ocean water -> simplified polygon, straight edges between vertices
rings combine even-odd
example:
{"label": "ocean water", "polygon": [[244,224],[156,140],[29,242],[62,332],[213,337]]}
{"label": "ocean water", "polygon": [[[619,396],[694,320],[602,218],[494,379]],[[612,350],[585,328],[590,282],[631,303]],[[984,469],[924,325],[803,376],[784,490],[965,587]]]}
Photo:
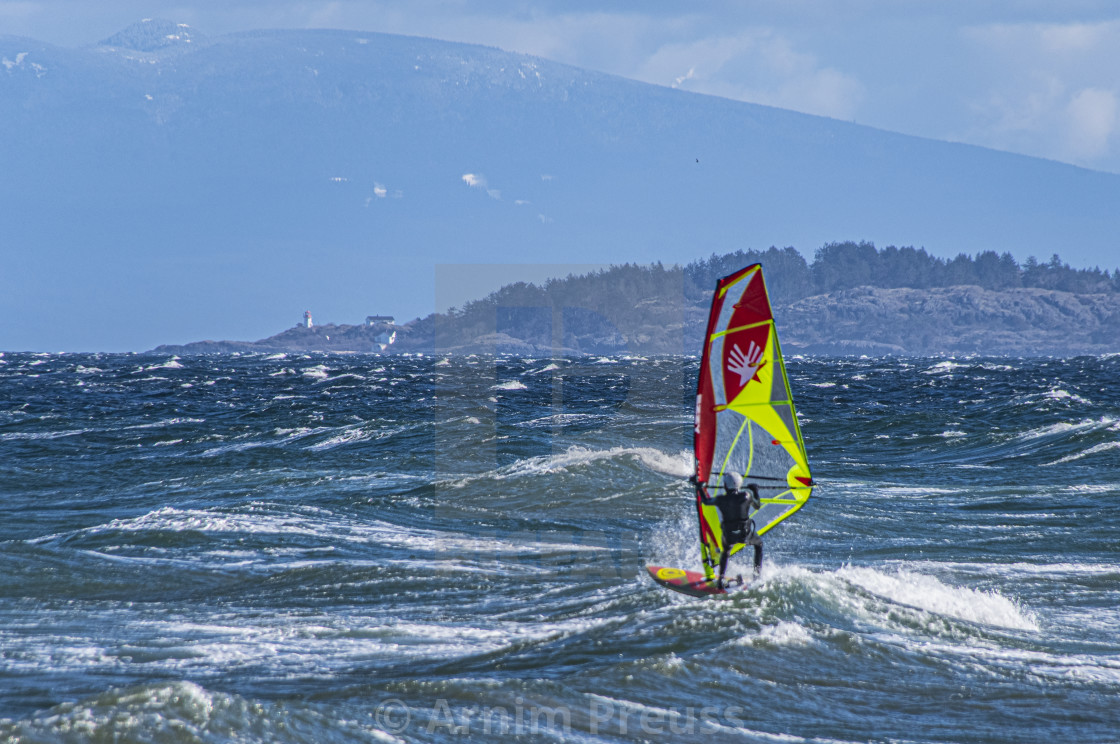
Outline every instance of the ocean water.
{"label": "ocean water", "polygon": [[390,742],[401,741],[1116,742],[1120,732],[1120,356],[1061,359],[790,359],[787,365],[818,487],[805,508],[768,534],[764,582],[727,600],[695,600],[660,589],[643,572],[646,562],[697,567],[698,550],[688,485],[696,359],[618,357],[575,360],[309,355],[190,357],[10,353],[0,356],[0,742]]}

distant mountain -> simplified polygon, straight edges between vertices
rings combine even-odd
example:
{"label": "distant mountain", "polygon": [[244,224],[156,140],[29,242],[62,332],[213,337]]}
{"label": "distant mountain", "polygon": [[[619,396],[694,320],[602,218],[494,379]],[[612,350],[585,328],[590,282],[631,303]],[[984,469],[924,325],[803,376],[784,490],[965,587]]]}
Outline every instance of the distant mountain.
{"label": "distant mountain", "polygon": [[126,28],[99,43],[100,47],[112,47],[123,51],[128,50],[147,52],[165,51],[171,48],[185,48],[191,45],[204,45],[207,41],[206,37],[186,24],[178,23],[161,19],[147,19]]}
{"label": "distant mountain", "polygon": [[333,31],[260,31],[212,37],[171,22],[153,20],[131,27],[90,48],[65,49],[23,38],[0,36],[0,255],[4,281],[0,312],[11,320],[0,333],[0,349],[139,349],[164,341],[221,336],[250,338],[309,307],[318,317],[361,318],[374,311],[412,318],[446,306],[433,290],[436,265],[459,263],[685,263],[701,255],[781,244],[809,249],[845,237],[925,246],[940,255],[989,250],[1045,257],[1057,252],[1079,266],[1114,251],[1120,228],[1120,177],[979,148],[898,135],[853,124],[639,83],[491,48],[380,34]]}

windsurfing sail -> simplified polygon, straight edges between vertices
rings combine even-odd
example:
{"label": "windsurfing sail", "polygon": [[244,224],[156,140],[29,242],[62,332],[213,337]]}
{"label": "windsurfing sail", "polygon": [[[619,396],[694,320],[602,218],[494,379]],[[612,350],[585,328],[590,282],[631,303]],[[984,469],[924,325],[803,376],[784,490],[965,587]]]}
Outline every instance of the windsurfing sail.
{"label": "windsurfing sail", "polygon": [[750,514],[760,536],[801,508],[810,496],[813,483],[760,264],[752,265],[719,280],[712,302],[702,354],[694,423],[694,451],[696,460],[697,502],[702,557],[706,576],[711,580],[723,545],[718,507],[701,503],[704,483],[710,494],[722,487],[724,472],[742,473],[744,482],[758,486],[762,506]]}

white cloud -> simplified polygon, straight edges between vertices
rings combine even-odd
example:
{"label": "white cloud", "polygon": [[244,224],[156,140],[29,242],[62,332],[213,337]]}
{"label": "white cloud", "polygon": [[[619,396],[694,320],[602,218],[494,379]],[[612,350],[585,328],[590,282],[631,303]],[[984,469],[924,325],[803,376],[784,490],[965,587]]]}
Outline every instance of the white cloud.
{"label": "white cloud", "polygon": [[644,62],[637,75],[639,79],[692,91],[781,107],[809,113],[847,119],[854,117],[865,95],[864,85],[852,75],[820,64],[814,55],[798,50],[791,41],[772,29],[751,28],[732,35],[710,36],[688,41],[664,44]]}
{"label": "white cloud", "polygon": [[469,187],[483,189],[491,199],[501,200],[501,192],[496,189],[489,188],[485,177],[479,174],[467,173],[460,177]]}
{"label": "white cloud", "polygon": [[0,2],[0,19],[11,22],[22,21],[32,17],[40,13],[44,10],[39,2],[16,2]]}
{"label": "white cloud", "polygon": [[1067,139],[1066,148],[1072,157],[1084,160],[1100,157],[1110,150],[1110,141],[1117,127],[1118,101],[1116,91],[1086,88],[1073,95],[1066,107],[1067,125],[1066,133]]}
{"label": "white cloud", "polygon": [[973,45],[980,93],[971,106],[978,117],[973,129],[964,137],[981,144],[1115,171],[1120,164],[1115,135],[1120,119],[1120,20],[1095,23],[1031,24],[997,24],[966,29],[963,36]]}
{"label": "white cloud", "polygon": [[693,79],[695,76],[695,67],[691,67],[685,75],[676,78],[672,87],[676,88],[686,81]]}
{"label": "white cloud", "polygon": [[[1035,26],[1043,48],[1056,53],[1075,54],[1094,50],[1104,43],[1108,43],[1109,39],[1115,32],[1115,21],[1095,24],[1079,23],[1053,24]],[[1029,33],[1033,30],[1031,26],[1019,27],[1024,29]]]}

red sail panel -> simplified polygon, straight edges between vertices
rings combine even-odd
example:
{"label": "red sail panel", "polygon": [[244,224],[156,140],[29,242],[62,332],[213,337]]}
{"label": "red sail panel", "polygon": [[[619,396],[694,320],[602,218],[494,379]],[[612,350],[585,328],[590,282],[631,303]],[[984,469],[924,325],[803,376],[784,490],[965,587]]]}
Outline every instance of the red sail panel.
{"label": "red sail panel", "polygon": [[[757,263],[718,280],[712,301],[703,345],[694,422],[694,451],[697,463],[696,476],[700,481],[707,481],[712,468],[716,428],[715,407],[733,399],[751,379],[727,373],[731,354],[743,355],[749,361],[753,349],[764,349],[769,331],[767,326],[748,328],[729,337],[737,342],[721,344],[722,356],[717,369],[724,371],[719,380],[713,380],[710,356],[713,336],[731,329],[751,326],[773,319],[763,281],[751,281],[736,303],[725,313],[724,302],[729,299],[726,289],[748,274],[761,270]],[[717,402],[716,389],[727,393]]]}

